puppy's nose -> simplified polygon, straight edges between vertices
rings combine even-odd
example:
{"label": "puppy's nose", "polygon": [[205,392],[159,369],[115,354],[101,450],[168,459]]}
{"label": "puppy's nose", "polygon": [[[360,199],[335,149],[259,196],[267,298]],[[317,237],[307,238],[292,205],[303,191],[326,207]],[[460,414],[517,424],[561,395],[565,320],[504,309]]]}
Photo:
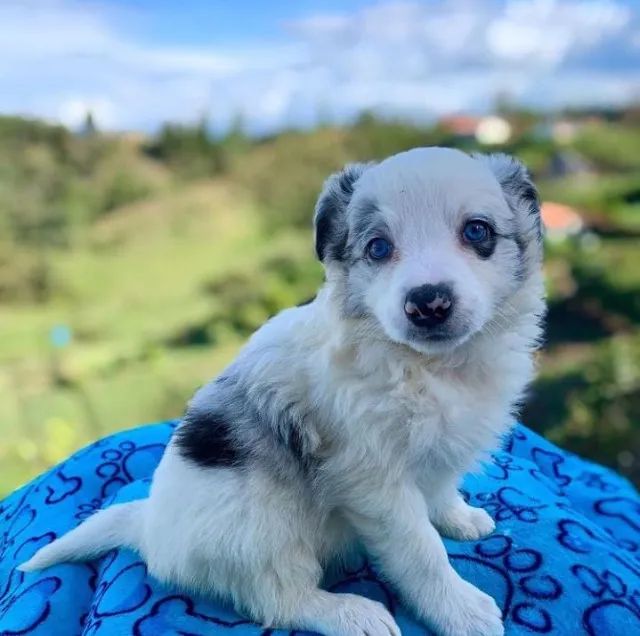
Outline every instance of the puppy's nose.
{"label": "puppy's nose", "polygon": [[454,296],[451,287],[446,284],[435,285],[427,284],[411,289],[408,293],[405,300],[404,310],[407,317],[413,324],[419,327],[433,327],[444,323],[451,313],[454,303]]}

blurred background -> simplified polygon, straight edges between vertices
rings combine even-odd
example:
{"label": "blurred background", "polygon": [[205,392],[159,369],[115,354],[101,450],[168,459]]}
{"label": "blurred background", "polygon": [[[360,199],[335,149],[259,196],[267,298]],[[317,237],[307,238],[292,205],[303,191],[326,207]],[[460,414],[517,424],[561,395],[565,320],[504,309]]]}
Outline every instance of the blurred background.
{"label": "blurred background", "polygon": [[196,0],[3,0],[0,4],[0,496],[86,443],[111,431],[162,418],[179,416],[193,391],[230,361],[247,336],[276,311],[312,296],[323,275],[313,256],[310,218],[322,179],[347,161],[375,159],[415,146],[436,144],[517,154],[530,167],[542,192],[547,238],[546,270],[550,305],[546,346],[540,357],[540,375],[522,415],[525,423],[566,448],[614,467],[640,484],[640,7],[634,0],[343,1],[285,0],[229,2]]}

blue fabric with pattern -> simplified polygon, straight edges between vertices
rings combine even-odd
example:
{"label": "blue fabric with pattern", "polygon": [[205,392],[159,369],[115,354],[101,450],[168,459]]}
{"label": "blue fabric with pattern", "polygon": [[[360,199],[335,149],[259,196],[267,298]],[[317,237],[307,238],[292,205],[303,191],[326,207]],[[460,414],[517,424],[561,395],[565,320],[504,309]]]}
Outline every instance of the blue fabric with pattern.
{"label": "blue fabric with pattern", "polygon": [[[522,426],[517,426],[482,474],[465,478],[464,494],[473,505],[484,507],[498,522],[495,533],[481,541],[467,542],[445,541],[452,565],[467,579],[497,599],[505,617],[507,634],[618,635],[640,634],[640,496],[629,483],[612,472],[564,452]],[[8,497],[0,505],[0,635],[97,635],[228,634],[234,636],[273,634],[237,615],[232,609],[203,598],[194,598],[152,579],[137,555],[127,550],[113,551],[94,563],[58,565],[42,572],[23,574],[15,568],[38,549],[67,531],[103,506],[146,496],[153,471],[177,422],[166,422],[120,433],[96,442]],[[388,586],[378,579],[373,569],[364,560],[359,570],[344,572],[341,579],[327,584],[332,590],[354,592],[382,601],[395,616],[404,635],[429,633],[403,609]]]}

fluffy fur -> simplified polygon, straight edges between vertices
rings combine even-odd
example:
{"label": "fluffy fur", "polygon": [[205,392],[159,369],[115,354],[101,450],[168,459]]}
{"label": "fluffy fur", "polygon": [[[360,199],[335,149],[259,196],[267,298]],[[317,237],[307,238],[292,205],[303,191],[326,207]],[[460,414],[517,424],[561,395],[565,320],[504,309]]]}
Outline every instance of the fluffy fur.
{"label": "fluffy fur", "polygon": [[[156,578],[191,590],[230,599],[238,611],[265,625],[343,636],[379,636],[400,633],[393,618],[382,605],[357,596],[321,591],[323,569],[361,545],[413,612],[438,634],[452,636],[497,636],[504,633],[499,610],[494,600],[458,576],[450,565],[439,533],[458,539],[476,539],[493,531],[494,523],[485,511],[468,506],[456,490],[462,475],[473,468],[481,452],[495,446],[533,374],[532,353],[538,341],[543,310],[540,221],[537,195],[522,165],[506,155],[470,156],[454,150],[430,148],[401,153],[377,164],[352,165],[328,180],[316,208],[316,250],[326,269],[326,281],[313,303],[283,311],[256,332],[231,366],[194,397],[155,474],[148,500],[109,507],[40,551],[21,568],[29,572],[61,561],[90,559],[113,547],[126,546],[139,552]],[[407,319],[405,299],[412,288],[446,283],[455,303],[450,317],[435,330],[417,326]],[[492,230],[481,245],[464,241],[463,226],[471,219],[483,219]],[[393,245],[392,255],[383,261],[373,261],[366,249],[372,239],[382,237]]]}

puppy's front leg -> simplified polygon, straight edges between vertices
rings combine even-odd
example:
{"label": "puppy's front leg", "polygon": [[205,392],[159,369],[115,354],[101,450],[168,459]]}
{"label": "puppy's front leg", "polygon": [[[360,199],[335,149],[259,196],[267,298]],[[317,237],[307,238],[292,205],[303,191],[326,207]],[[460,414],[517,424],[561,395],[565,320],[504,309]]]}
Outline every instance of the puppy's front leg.
{"label": "puppy's front leg", "polygon": [[347,512],[354,526],[361,536],[369,552],[398,591],[406,604],[440,636],[501,636],[504,632],[500,610],[492,598],[461,578],[450,565],[443,543],[431,522],[425,498],[416,485],[405,483],[392,490],[387,488],[382,492],[371,492],[351,503]]}
{"label": "puppy's front leg", "polygon": [[430,490],[425,493],[431,521],[442,535],[456,540],[476,540],[490,534],[495,528],[495,522],[484,509],[471,506],[467,504],[457,489],[457,476],[449,475],[442,480],[436,491]]}

